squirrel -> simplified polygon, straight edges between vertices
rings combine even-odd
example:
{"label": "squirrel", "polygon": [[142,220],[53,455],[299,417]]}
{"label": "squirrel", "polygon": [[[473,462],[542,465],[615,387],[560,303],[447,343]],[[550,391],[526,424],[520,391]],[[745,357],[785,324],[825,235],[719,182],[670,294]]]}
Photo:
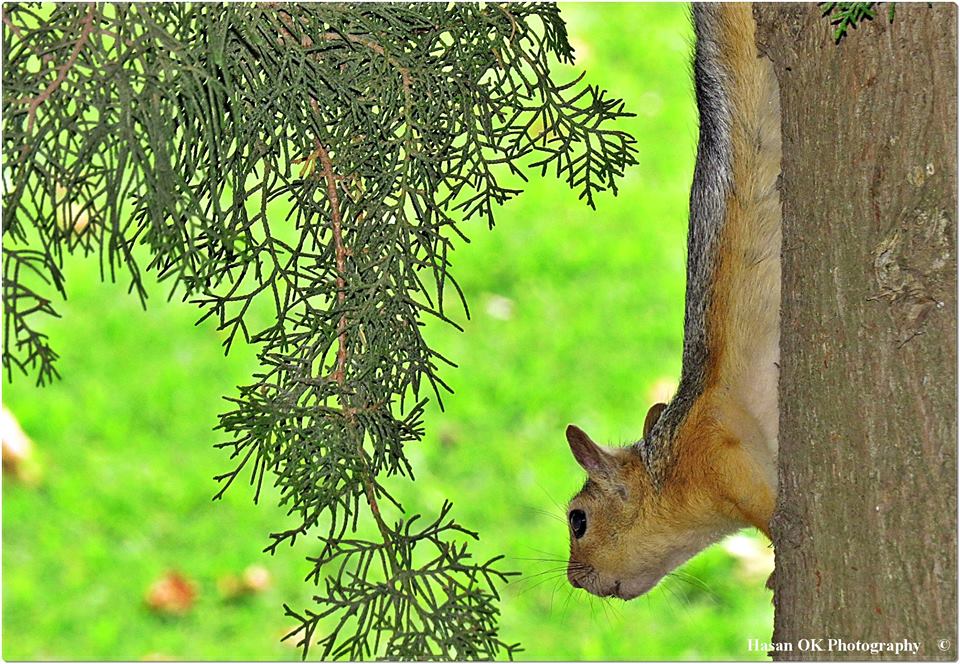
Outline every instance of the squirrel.
{"label": "squirrel", "polygon": [[565,433],[574,458],[589,476],[585,486],[569,503],[570,553],[567,574],[570,584],[596,595],[632,599],[652,589],[662,577],[704,548],[742,527],[754,526],[770,537],[769,525],[776,505],[777,480],[781,219],[779,184],[781,152],[779,90],[772,63],[758,54],[751,4],[693,3],[692,16],[696,36],[693,70],[699,118],[699,138],[690,201],[685,319],[681,378],[671,403],[653,405],[646,416],[641,441],[618,449],[599,445],[578,427],[570,425]]}

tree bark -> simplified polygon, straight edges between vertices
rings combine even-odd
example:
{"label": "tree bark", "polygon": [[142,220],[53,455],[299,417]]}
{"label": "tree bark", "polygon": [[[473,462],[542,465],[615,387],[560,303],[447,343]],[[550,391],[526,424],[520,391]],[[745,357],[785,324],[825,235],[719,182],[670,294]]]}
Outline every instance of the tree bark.
{"label": "tree bark", "polygon": [[[832,27],[815,4],[755,6],[759,50],[773,60],[780,82],[783,142],[782,184],[783,236],[779,505],[773,526],[776,555],[774,644],[792,644],[792,652],[770,653],[780,659],[957,659],[957,405],[956,300],[957,125],[956,6],[897,3],[894,22],[888,20],[886,3],[877,7],[877,15],[834,44]],[[918,653],[841,651],[828,638],[854,643],[917,641]],[[821,639],[819,652],[802,639]]]}

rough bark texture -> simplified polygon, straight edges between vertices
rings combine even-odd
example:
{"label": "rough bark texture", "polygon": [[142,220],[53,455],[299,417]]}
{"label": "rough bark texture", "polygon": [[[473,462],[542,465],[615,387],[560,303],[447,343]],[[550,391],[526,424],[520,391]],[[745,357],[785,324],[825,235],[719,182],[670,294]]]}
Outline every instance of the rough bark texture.
{"label": "rough bark texture", "polygon": [[[783,146],[782,195],[784,221],[780,403],[780,503],[773,530],[777,554],[774,643],[793,643],[793,651],[773,656],[785,659],[957,659],[956,289],[957,133],[956,6],[897,3],[894,23],[889,22],[882,4],[875,17],[834,45],[831,28],[815,4],[755,6],[760,50],[773,59],[781,87]],[[919,642],[920,652],[899,655],[827,650],[829,637],[851,642]],[[804,638],[822,639],[823,652],[802,649]]]}

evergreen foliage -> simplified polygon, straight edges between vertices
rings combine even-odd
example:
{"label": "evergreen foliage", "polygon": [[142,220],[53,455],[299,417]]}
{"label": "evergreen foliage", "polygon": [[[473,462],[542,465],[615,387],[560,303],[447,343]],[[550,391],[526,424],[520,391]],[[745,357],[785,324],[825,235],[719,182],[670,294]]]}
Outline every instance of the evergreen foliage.
{"label": "evergreen foliage", "polygon": [[[828,17],[830,22],[834,27],[833,40],[838,44],[846,35],[848,30],[857,28],[858,24],[875,18],[875,8],[880,3],[872,2],[820,2],[822,16]],[[887,15],[889,22],[893,23],[895,16],[895,3],[889,3]]]}
{"label": "evergreen foliage", "polygon": [[[509,576],[494,559],[480,564],[467,551],[473,533],[454,521],[446,502],[434,520],[407,516],[382,484],[387,476],[413,476],[403,446],[421,439],[424,400],[447,389],[437,369],[450,362],[426,344],[420,331],[427,315],[454,324],[444,309],[449,292],[467,309],[447,260],[462,221],[475,217],[494,223],[494,207],[517,195],[527,167],[562,178],[590,204],[635,162],[632,138],[611,126],[624,112],[622,102],[581,80],[556,84],[548,69],[553,58],[572,63],[573,55],[558,8],[551,4],[160,4],[5,4],[3,52],[4,370],[34,374],[41,384],[56,378],[56,354],[42,330],[56,294],[64,297],[63,256],[78,251],[97,256],[104,279],[127,275],[131,289],[144,301],[143,275],[150,271],[220,324],[228,351],[237,337],[257,346],[261,369],[230,401],[219,423],[233,468],[218,477],[222,493],[242,473],[260,491],[268,470],[297,526],[271,535],[270,552],[310,531],[322,542],[308,578],[317,584],[316,606],[299,611],[289,608],[303,652],[317,644],[323,658],[476,659],[514,653],[497,631],[497,584]],[[254,305],[272,310],[274,323],[251,330],[249,313]],[[137,261],[143,245],[150,260]]]}

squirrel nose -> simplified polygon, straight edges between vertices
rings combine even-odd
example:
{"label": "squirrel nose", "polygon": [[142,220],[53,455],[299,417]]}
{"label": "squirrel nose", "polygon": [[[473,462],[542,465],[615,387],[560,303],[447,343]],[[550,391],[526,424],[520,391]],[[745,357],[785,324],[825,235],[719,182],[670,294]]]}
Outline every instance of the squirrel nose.
{"label": "squirrel nose", "polygon": [[576,577],[573,570],[572,566],[568,566],[567,575],[569,581],[571,585],[575,588],[581,588],[583,587]]}

